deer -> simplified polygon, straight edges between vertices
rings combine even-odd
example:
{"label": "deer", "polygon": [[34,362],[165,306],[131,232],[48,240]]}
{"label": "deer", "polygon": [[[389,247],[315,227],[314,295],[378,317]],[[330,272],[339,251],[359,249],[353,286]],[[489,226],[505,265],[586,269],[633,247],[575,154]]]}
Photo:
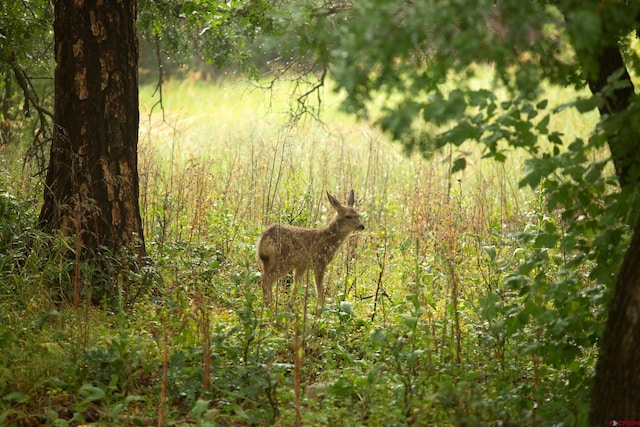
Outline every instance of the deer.
{"label": "deer", "polygon": [[257,240],[256,248],[257,256],[261,262],[263,298],[269,306],[272,301],[272,286],[275,281],[292,271],[294,272],[294,283],[300,283],[304,274],[311,267],[314,273],[318,305],[322,304],[324,300],[324,289],[323,280],[327,266],[333,259],[337,251],[345,240],[353,231],[365,229],[359,214],[354,208],[354,189],[348,194],[346,205],[341,204],[336,198],[326,191],[329,202],[336,212],[332,219],[322,228],[310,228],[279,224],[273,224],[266,228]]}

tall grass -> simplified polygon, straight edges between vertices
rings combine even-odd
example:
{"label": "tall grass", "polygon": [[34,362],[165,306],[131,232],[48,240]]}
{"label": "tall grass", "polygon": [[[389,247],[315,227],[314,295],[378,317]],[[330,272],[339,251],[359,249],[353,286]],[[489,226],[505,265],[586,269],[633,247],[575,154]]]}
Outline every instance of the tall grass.
{"label": "tall grass", "polygon": [[[290,126],[285,104],[241,82],[223,87],[203,83],[175,82],[165,88],[164,115],[156,111],[147,117],[155,100],[150,98],[151,88],[143,88],[142,95],[144,121],[141,126],[140,149],[140,169],[142,197],[146,230],[152,241],[158,240],[158,232],[167,233],[170,224],[172,239],[211,239],[204,228],[203,218],[207,210],[227,210],[235,221],[244,221],[258,228],[269,222],[278,221],[315,225],[325,220],[324,190],[343,194],[353,187],[374,231],[392,216],[395,220],[393,225],[418,223],[426,208],[433,214],[441,210],[444,202],[480,209],[499,209],[505,221],[518,216],[527,197],[517,186],[523,159],[520,155],[503,165],[480,161],[481,153],[473,152],[468,170],[455,176],[449,174],[448,153],[437,153],[427,161],[416,154],[406,157],[401,150],[370,124],[356,122],[332,109],[325,111],[322,123],[308,121]],[[332,93],[327,93],[330,106],[339,102]],[[493,211],[479,214],[491,218]],[[473,200],[482,194],[484,200]]]}
{"label": "tall grass", "polygon": [[[125,280],[143,280],[152,287],[150,294],[115,315],[88,307],[80,311],[39,298],[37,303],[18,306],[7,291],[18,283],[22,299],[30,289],[49,289],[43,284],[63,280],[65,259],[53,257],[41,272],[53,276],[44,280],[36,268],[2,270],[3,302],[9,324],[0,327],[7,356],[0,361],[0,394],[10,406],[0,406],[0,419],[25,424],[38,420],[62,425],[70,419],[99,420],[115,424],[156,423],[231,425],[420,425],[536,423],[540,407],[550,407],[544,416],[556,421],[580,417],[580,404],[549,403],[551,389],[564,399],[572,392],[563,388],[564,372],[536,356],[519,354],[517,345],[487,321],[485,295],[502,291],[507,270],[525,253],[511,233],[533,226],[542,212],[541,195],[520,186],[526,154],[514,151],[504,164],[482,159],[483,153],[472,144],[463,147],[469,166],[461,173],[450,175],[451,160],[458,153],[446,151],[424,158],[418,153],[407,154],[369,123],[357,121],[338,112],[339,96],[327,90],[321,119],[289,123],[290,86],[283,82],[267,93],[241,81],[210,83],[172,80],[164,85],[161,107],[152,87],[141,87],[141,120],[139,140],[140,199],[147,247],[155,265],[145,278],[113,277],[122,291]],[[280,296],[274,309],[263,306],[253,244],[264,226],[276,222],[318,227],[332,214],[324,190],[343,199],[352,187],[367,230],[353,235],[330,266],[325,279],[329,302],[318,312],[312,310],[313,286],[302,286],[292,299],[283,297],[294,292],[283,280],[274,291]],[[35,184],[8,160],[20,152],[3,152],[3,188],[21,199],[33,199]],[[550,127],[566,132],[588,133],[595,118],[584,119],[568,111]],[[552,106],[575,94],[549,91]],[[45,259],[44,252],[36,251],[22,266]],[[591,357],[579,366],[587,372],[594,364]],[[2,206],[17,210],[5,197]]]}

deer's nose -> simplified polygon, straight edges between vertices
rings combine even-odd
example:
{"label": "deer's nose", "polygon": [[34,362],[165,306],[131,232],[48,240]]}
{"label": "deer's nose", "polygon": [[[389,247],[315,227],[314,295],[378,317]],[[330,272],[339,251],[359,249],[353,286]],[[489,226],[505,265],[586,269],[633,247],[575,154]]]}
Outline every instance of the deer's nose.
{"label": "deer's nose", "polygon": [[358,230],[364,230],[365,228],[365,227],[362,223],[358,228]]}

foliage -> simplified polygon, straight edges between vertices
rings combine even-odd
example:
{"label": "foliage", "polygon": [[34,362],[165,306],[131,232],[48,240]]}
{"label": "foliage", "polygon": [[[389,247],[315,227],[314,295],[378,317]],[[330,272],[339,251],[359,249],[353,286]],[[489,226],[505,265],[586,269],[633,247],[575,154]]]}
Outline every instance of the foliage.
{"label": "foliage", "polygon": [[[423,1],[411,2],[397,1],[381,2],[362,0],[340,9],[329,3],[318,10],[309,5],[310,15],[292,24],[296,32],[306,31],[310,35],[305,41],[321,65],[320,73],[329,68],[339,90],[345,94],[343,109],[366,119],[372,119],[409,152],[417,151],[428,157],[445,147],[460,147],[468,141],[480,143],[485,157],[503,162],[517,150],[525,150],[530,157],[520,185],[541,191],[540,207],[530,212],[532,221],[517,235],[524,255],[509,261],[512,272],[485,296],[483,313],[496,342],[506,346],[518,335],[518,351],[567,372],[566,382],[574,384],[584,400],[588,386],[581,363],[601,336],[607,302],[630,239],[631,230],[637,221],[638,203],[637,190],[626,185],[637,177],[638,102],[625,101],[623,93],[634,96],[626,71],[612,59],[611,51],[622,50],[630,75],[638,76],[637,28],[640,5],[627,2],[569,1],[542,2],[496,1],[447,2]],[[552,128],[568,108],[585,117],[598,109],[602,116],[584,136]],[[574,97],[553,102],[548,97],[549,90],[568,86],[576,90]],[[453,171],[464,170],[469,161],[464,150],[458,150],[451,161]],[[539,409],[543,412],[561,410],[550,403]],[[491,246],[487,253],[495,260],[497,253]],[[525,424],[537,421],[533,411]],[[489,79],[485,79],[486,65],[490,66]],[[588,84],[593,94],[581,91]],[[579,339],[570,333],[581,330]],[[611,150],[602,156],[603,146]]]}
{"label": "foliage", "polygon": [[[165,117],[144,114],[140,144],[141,204],[152,265],[137,274],[123,275],[118,265],[131,259],[115,259],[105,265],[82,264],[81,278],[91,289],[115,296],[94,307],[73,305],[74,240],[45,236],[34,231],[36,203],[20,202],[39,190],[11,160],[14,153],[6,150],[2,185],[2,253],[0,345],[0,420],[7,425],[103,423],[115,425],[155,424],[248,425],[337,425],[583,424],[595,358],[594,340],[600,333],[608,289],[588,276],[590,257],[579,281],[569,273],[572,259],[552,232],[567,225],[561,211],[547,209],[545,191],[518,187],[526,157],[516,153],[504,162],[481,162],[482,153],[464,145],[468,167],[452,176],[451,152],[437,153],[430,162],[418,156],[406,157],[368,123],[356,123],[332,109],[325,110],[326,125],[308,122],[289,127],[286,105],[291,86],[280,87],[271,101],[245,84],[228,82],[223,85],[169,81],[165,87]],[[253,245],[263,226],[271,222],[289,222],[305,226],[321,226],[330,212],[323,189],[342,194],[354,187],[367,229],[349,241],[327,271],[328,304],[315,312],[314,286],[288,287],[286,279],[276,287],[277,306],[263,306]],[[143,114],[153,108],[152,87],[142,87]],[[579,116],[566,115],[575,130],[590,128]],[[566,99],[572,92],[548,93],[554,99]],[[548,125],[554,131],[567,122],[555,120]],[[340,102],[329,94],[328,106]]]}
{"label": "foliage", "polygon": [[4,1],[0,8],[0,146],[15,143],[26,138],[32,138],[32,146],[27,155],[38,160],[39,167],[44,168],[44,145],[49,142],[51,132],[50,125],[53,88],[51,75],[53,71],[52,33],[51,28],[53,17],[52,3],[44,1],[23,2],[15,0]]}
{"label": "foliage", "polygon": [[[135,258],[108,256],[97,264],[73,258],[74,240],[35,232],[34,197],[42,191],[16,163],[24,143],[3,151],[0,206],[0,424],[68,424],[329,425],[585,425],[596,353],[611,288],[638,211],[634,189],[618,187],[606,143],[616,129],[636,130],[627,115],[598,119],[594,113],[604,100],[583,90],[586,65],[578,62],[575,49],[599,44],[598,20],[615,22],[629,66],[638,75],[638,39],[629,33],[638,5],[633,2],[613,2],[601,18],[595,2],[385,1],[361,0],[353,3],[145,2],[140,5],[141,32],[188,63],[194,45],[202,57],[226,65],[245,61],[249,41],[256,40],[285,54],[282,71],[296,73],[317,65],[318,76],[340,94],[323,93],[325,125],[286,122],[287,101],[305,101],[318,87],[270,82],[273,97],[267,110],[259,93],[226,80],[222,86],[166,82],[163,118],[153,114],[152,87],[142,87],[144,121],[140,141],[140,193],[146,238],[154,264],[123,274]],[[262,227],[274,221],[315,227],[327,220],[323,189],[344,192],[355,187],[367,229],[350,240],[330,267],[327,283],[332,298],[316,312],[309,287],[288,288],[286,280],[278,285],[278,305],[266,308],[261,301],[253,244]],[[75,305],[79,282],[98,299],[100,308]],[[18,3],[4,3],[7,26],[21,23]],[[364,120],[357,124],[332,110],[338,104]],[[387,136],[401,142],[406,157],[387,142]],[[257,37],[266,29],[284,38],[265,39]]]}
{"label": "foliage", "polygon": [[[272,3],[263,0],[203,1],[180,0],[176,1],[141,1],[139,6],[138,25],[143,42],[142,63],[146,71],[153,70],[159,73],[160,84],[166,75],[179,74],[181,69],[194,73],[202,73],[204,77],[211,77],[210,73],[226,70],[234,72],[238,70],[251,71],[252,65],[250,53],[253,41],[261,34],[271,31],[273,23],[270,13],[273,7]],[[206,64],[215,64],[207,68]]]}
{"label": "foliage", "polygon": [[[251,54],[254,40],[259,36],[273,30],[274,25],[270,14],[274,6],[269,2],[258,0],[244,1],[238,0],[229,2],[159,1],[140,1],[138,7],[138,28],[141,40],[140,59],[140,80],[148,80],[150,74],[160,85],[170,74],[180,74],[186,67],[194,74],[199,73],[205,77],[225,71],[252,70]],[[32,146],[27,155],[37,160],[41,172],[46,164],[46,153],[52,132],[54,54],[53,49],[53,3],[41,0],[31,1],[7,0],[0,7],[0,145],[16,143],[29,136],[33,138]]]}

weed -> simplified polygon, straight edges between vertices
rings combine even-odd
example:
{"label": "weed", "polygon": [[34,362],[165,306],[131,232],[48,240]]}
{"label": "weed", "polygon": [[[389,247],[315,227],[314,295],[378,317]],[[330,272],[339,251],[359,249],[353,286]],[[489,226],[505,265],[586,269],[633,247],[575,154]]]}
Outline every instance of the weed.
{"label": "weed", "polygon": [[[528,177],[547,181],[539,193],[520,186],[525,158],[517,151],[504,164],[484,160],[471,146],[436,154],[431,161],[402,153],[371,125],[354,121],[330,108],[323,116],[327,123],[301,122],[291,127],[276,100],[267,109],[263,97],[233,81],[225,85],[169,81],[164,88],[165,118],[153,114],[141,123],[139,163],[141,206],[148,252],[154,263],[125,269],[137,260],[132,256],[103,253],[98,265],[76,260],[74,237],[50,236],[37,232],[33,200],[40,194],[38,179],[9,166],[20,151],[3,150],[0,189],[0,422],[11,425],[103,423],[114,425],[154,424],[207,425],[493,425],[579,424],[584,420],[595,353],[608,298],[604,279],[614,272],[625,230],[620,213],[604,217],[587,184],[575,186],[547,177]],[[254,244],[265,224],[273,222],[313,227],[326,223],[330,214],[324,202],[325,190],[341,194],[356,187],[365,230],[347,241],[325,275],[326,303],[317,311],[309,310],[308,276],[295,292],[281,283],[273,289],[278,303],[273,310],[263,304]],[[612,257],[588,250],[593,239],[609,240]],[[151,102],[152,88],[142,87],[142,116]],[[452,175],[452,158],[464,157],[467,169]],[[581,238],[583,251],[570,253],[565,240]],[[586,132],[588,124],[548,124]],[[570,204],[557,192],[574,195],[582,203]],[[100,303],[95,307],[75,303],[89,298]],[[84,294],[78,295],[73,281],[80,280]],[[575,174],[596,174],[590,168]]]}

